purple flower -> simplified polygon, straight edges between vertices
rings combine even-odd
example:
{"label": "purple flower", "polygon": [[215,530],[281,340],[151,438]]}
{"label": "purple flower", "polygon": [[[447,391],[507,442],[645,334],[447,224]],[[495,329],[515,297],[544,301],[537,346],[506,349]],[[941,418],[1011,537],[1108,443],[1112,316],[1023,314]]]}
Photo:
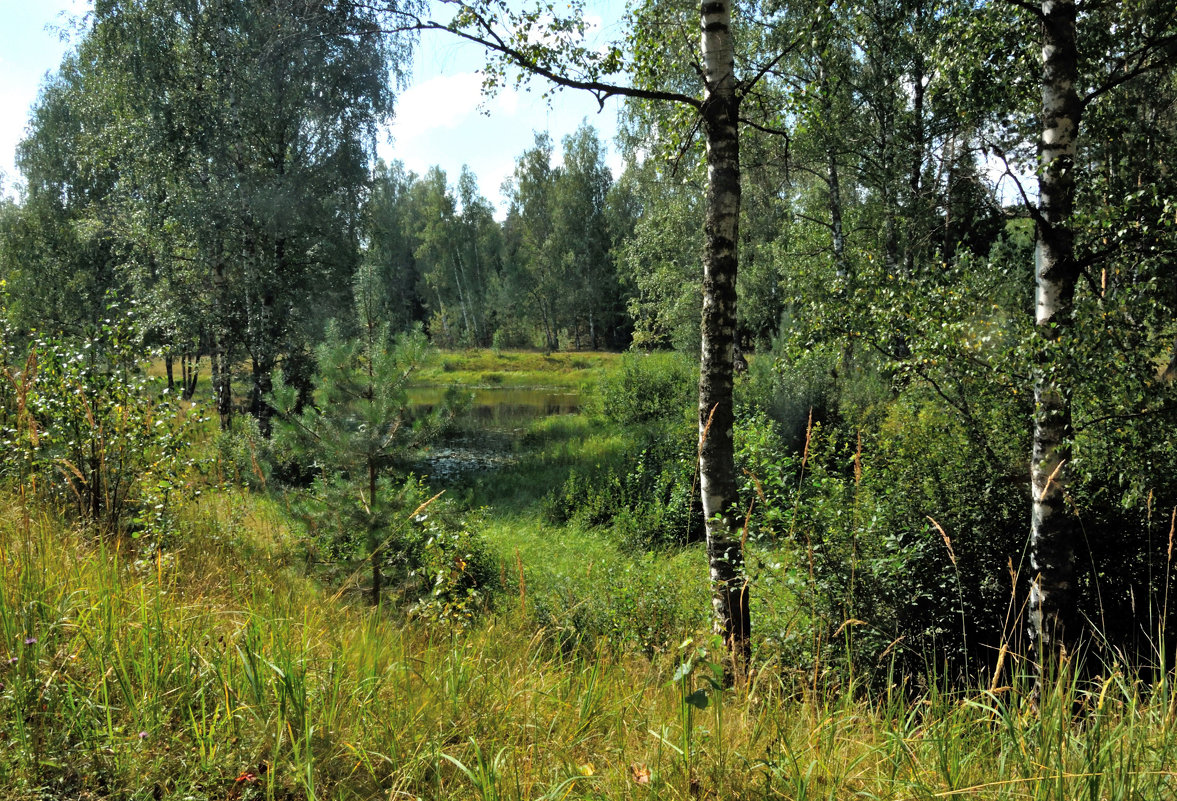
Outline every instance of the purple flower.
{"label": "purple flower", "polygon": [[33,637],[30,637],[25,639],[24,643],[26,646],[35,644],[37,642],[37,638]]}
{"label": "purple flower", "polygon": [[140,731],[138,735],[139,739],[142,740],[146,739],[148,737],[148,733],[145,731]]}

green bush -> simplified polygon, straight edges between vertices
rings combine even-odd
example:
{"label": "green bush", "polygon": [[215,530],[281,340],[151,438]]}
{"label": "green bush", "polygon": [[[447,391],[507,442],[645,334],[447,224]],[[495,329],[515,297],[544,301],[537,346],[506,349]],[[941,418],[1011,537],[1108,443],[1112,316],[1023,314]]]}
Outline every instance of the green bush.
{"label": "green bush", "polygon": [[686,418],[694,419],[695,399],[697,395],[698,378],[697,367],[681,354],[669,352],[629,353],[623,356],[617,369],[609,372],[598,382],[596,390],[586,404],[590,411],[601,414],[611,421],[623,426],[630,426],[657,423],[676,423]]}
{"label": "green bush", "polygon": [[773,443],[767,435],[752,437],[746,426],[736,439],[747,471],[745,493],[756,493],[759,504],[752,518],[753,537],[764,543],[792,541],[794,584],[800,591],[800,604],[814,611],[821,638],[853,641],[828,651],[833,664],[853,662],[858,670],[875,675],[888,664],[878,660],[886,652],[907,671],[917,675],[931,662],[956,677],[975,670],[994,658],[1000,644],[1015,633],[1007,616],[1010,605],[1009,559],[1016,565],[1024,546],[1028,502],[1022,484],[1000,465],[977,457],[972,449],[961,446],[970,437],[962,422],[933,401],[913,391],[872,411],[871,427],[812,425],[800,454],[771,459]]}
{"label": "green bush", "polygon": [[586,526],[610,527],[623,547],[632,552],[685,544],[702,538],[703,526],[701,507],[695,498],[696,448],[694,401],[697,391],[697,371],[685,357],[675,353],[629,354],[623,355],[618,368],[606,374],[588,394],[586,409],[619,431],[628,443],[611,458],[574,468],[563,485],[546,496],[543,507],[545,518],[558,524],[574,521]]}
{"label": "green bush", "polygon": [[[215,441],[217,458],[216,467],[216,477],[219,483],[226,483],[255,490],[265,489],[275,469],[272,442],[261,434],[256,418],[247,415],[235,418],[230,429],[219,432]],[[280,468],[279,474],[289,472]]]}
{"label": "green bush", "polygon": [[379,518],[374,520],[368,510],[349,501],[354,497],[354,484],[338,476],[320,476],[309,490],[298,490],[290,497],[290,506],[306,527],[312,558],[323,567],[322,577],[332,584],[353,581],[370,568],[375,553],[382,578],[389,588],[393,604],[418,616],[455,623],[466,622],[489,603],[497,578],[494,559],[478,531],[479,518],[459,511],[455,505],[436,496],[416,475],[397,483],[383,477],[377,491],[382,500]]}
{"label": "green bush", "polygon": [[5,387],[2,437],[4,474],[43,495],[79,521],[104,533],[161,536],[169,529],[168,512],[170,497],[184,489],[189,468],[188,449],[197,419],[155,379],[146,374],[138,341],[129,323],[106,322],[96,335],[80,342],[44,337],[33,342],[25,349],[5,347],[3,373]]}
{"label": "green bush", "polygon": [[467,623],[492,600],[491,595],[497,583],[496,561],[485,540],[476,530],[477,520],[467,516],[455,518],[440,512],[420,516],[413,522],[420,526],[417,536],[423,539],[413,573],[420,581],[415,593],[418,597],[409,612],[416,617],[462,625]]}
{"label": "green bush", "polygon": [[642,429],[632,432],[632,446],[611,462],[573,470],[562,486],[544,499],[544,515],[551,523],[560,524],[574,521],[586,526],[611,527],[624,548],[631,551],[682,545],[699,540],[703,535],[702,511],[696,496],[694,429],[682,424],[674,428]]}

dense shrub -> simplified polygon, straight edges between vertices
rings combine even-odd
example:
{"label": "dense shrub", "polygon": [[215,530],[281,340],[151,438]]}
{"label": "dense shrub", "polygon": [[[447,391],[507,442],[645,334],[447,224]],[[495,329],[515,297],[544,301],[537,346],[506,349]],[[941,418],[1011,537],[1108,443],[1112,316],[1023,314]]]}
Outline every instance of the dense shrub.
{"label": "dense shrub", "polygon": [[697,371],[682,355],[673,353],[631,354],[624,355],[618,368],[605,375],[590,392],[585,407],[617,429],[629,443],[615,457],[573,469],[564,484],[544,499],[545,518],[556,524],[574,521],[587,526],[611,527],[624,547],[634,552],[697,541],[703,533],[702,512],[695,497],[696,427],[693,402],[697,389]]}
{"label": "dense shrub", "polygon": [[46,497],[77,520],[104,533],[159,536],[167,531],[169,497],[183,490],[189,465],[187,454],[197,418],[168,393],[161,380],[148,376],[140,355],[142,350],[129,324],[108,322],[94,336],[78,342],[52,338],[36,339],[25,348],[5,347],[3,367],[3,470],[8,477]]}
{"label": "dense shrub", "polygon": [[693,429],[681,424],[676,427],[645,428],[629,431],[633,444],[613,461],[573,470],[564,484],[544,499],[545,518],[556,524],[574,521],[587,526],[608,526],[615,531],[624,547],[637,551],[698,541],[703,533],[702,511],[695,497],[695,449]]}
{"label": "dense shrub", "polygon": [[261,434],[256,418],[249,416],[240,416],[234,420],[231,428],[219,432],[215,440],[216,460],[214,478],[219,482],[261,490],[267,486],[272,475],[276,472],[283,477],[289,479],[293,468],[286,465],[274,465],[272,442]]}
{"label": "dense shrub", "polygon": [[601,414],[607,419],[622,426],[674,423],[687,418],[693,419],[697,392],[697,367],[682,354],[667,352],[627,353],[621,360],[619,367],[602,378],[586,404],[590,411]]}
{"label": "dense shrub", "polygon": [[344,478],[325,476],[317,478],[308,490],[294,490],[289,505],[305,525],[312,557],[320,565],[322,577],[331,583],[348,585],[371,567],[374,553],[395,605],[420,616],[456,622],[465,621],[484,608],[497,580],[495,562],[478,530],[478,517],[459,511],[454,504],[438,498],[415,475],[398,482],[383,478],[377,490],[382,500],[379,521],[372,520],[368,510],[349,501],[354,495],[354,485]]}
{"label": "dense shrub", "polygon": [[439,511],[432,514],[419,515],[413,522],[420,527],[417,536],[423,540],[417,553],[417,564],[411,574],[419,580],[413,592],[417,599],[410,611],[415,617],[461,624],[467,623],[492,600],[491,594],[497,584],[496,562],[484,539],[477,530],[477,519],[469,515],[457,516]]}
{"label": "dense shrub", "polygon": [[1025,510],[1029,504],[1022,486],[993,464],[977,459],[962,444],[969,436],[958,420],[913,393],[878,410],[885,415],[872,430],[814,424],[808,431],[801,458],[785,457],[777,464],[765,459],[762,440],[745,438],[742,448],[762,506],[753,517],[763,542],[788,535],[800,557],[794,569],[803,575],[796,581],[827,640],[835,634],[853,639],[856,647],[833,649],[834,662],[851,659],[866,671],[880,670],[879,655],[891,652],[906,670],[919,674],[930,660],[959,674],[994,660],[1000,643],[1011,636],[1009,562],[1018,563],[1025,537]]}

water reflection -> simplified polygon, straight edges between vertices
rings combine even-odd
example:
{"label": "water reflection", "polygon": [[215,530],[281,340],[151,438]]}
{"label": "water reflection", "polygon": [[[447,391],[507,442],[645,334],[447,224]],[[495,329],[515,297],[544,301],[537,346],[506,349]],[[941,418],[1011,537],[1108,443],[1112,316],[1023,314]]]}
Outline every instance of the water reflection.
{"label": "water reflection", "polygon": [[[562,388],[519,388],[515,387],[491,388],[472,389],[473,398],[468,413],[469,419],[475,428],[499,431],[517,429],[538,418],[549,416],[576,413],[580,407],[578,394]],[[447,388],[429,386],[410,389],[410,405],[425,413],[441,402]]]}
{"label": "water reflection", "polygon": [[[472,401],[467,411],[459,420],[457,434],[431,448],[416,467],[438,487],[460,483],[463,479],[478,473],[510,467],[516,460],[513,449],[515,438],[533,421],[543,417],[577,413],[580,408],[579,395],[564,388],[483,387],[471,390]],[[443,400],[446,387],[425,386],[412,388],[409,393],[411,407],[421,412],[428,412]]]}

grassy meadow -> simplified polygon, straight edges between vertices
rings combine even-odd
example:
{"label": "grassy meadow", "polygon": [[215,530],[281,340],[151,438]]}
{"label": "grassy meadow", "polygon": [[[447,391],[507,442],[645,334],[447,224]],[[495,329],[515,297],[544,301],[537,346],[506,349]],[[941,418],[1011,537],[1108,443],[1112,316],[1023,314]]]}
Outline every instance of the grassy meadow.
{"label": "grassy meadow", "polygon": [[[477,613],[448,623],[390,604],[375,610],[356,589],[362,577],[332,578],[314,563],[292,497],[274,487],[244,488],[210,443],[173,506],[166,533],[153,542],[97,535],[73,523],[29,488],[11,487],[0,502],[0,799],[469,799],[526,801],[580,799],[1159,799],[1177,795],[1177,697],[1169,674],[1148,685],[1113,666],[1080,682],[1066,666],[1036,704],[1012,657],[1004,680],[970,688],[936,680],[934,664],[922,682],[893,672],[880,682],[831,673],[820,652],[807,663],[763,645],[753,670],[725,687],[708,627],[706,560],[699,544],[641,551],[629,546],[633,521],[602,527],[585,516],[554,514],[551,500],[572,477],[623,462],[634,440],[590,411],[534,421],[514,440],[511,466],[466,477],[447,491],[484,539],[498,575]],[[616,365],[613,355],[488,353],[443,354],[421,374],[423,384],[444,380],[510,386],[581,387]],[[756,589],[755,624],[786,639],[808,636],[797,589],[764,577]],[[751,553],[758,572],[797,556],[782,548]],[[824,649],[854,649],[852,624]]]}

